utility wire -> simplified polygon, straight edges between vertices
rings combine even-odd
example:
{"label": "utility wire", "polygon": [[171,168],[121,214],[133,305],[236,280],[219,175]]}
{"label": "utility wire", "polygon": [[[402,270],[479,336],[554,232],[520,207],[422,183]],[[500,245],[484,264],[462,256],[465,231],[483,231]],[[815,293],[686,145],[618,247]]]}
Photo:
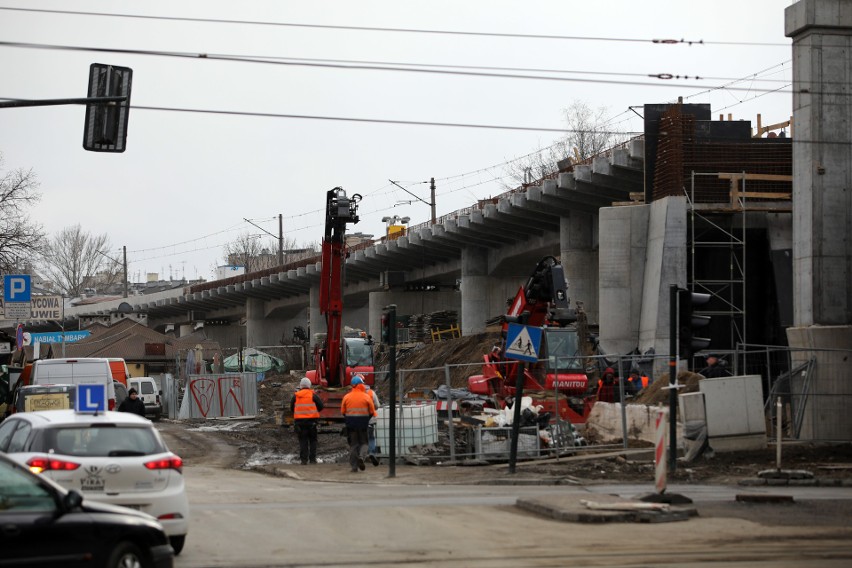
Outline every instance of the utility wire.
{"label": "utility wire", "polygon": [[[251,58],[247,57],[224,57],[198,52],[179,52],[132,49],[102,48],[79,46],[58,45],[0,41],[0,46],[19,48],[102,53],[114,53],[126,55],[152,56],[185,59],[199,59],[220,61],[332,69],[383,71],[417,73],[486,78],[532,80],[578,83],[606,84],[632,86],[670,87],[687,89],[704,88],[712,90],[720,87],[668,82],[674,79],[703,80],[697,76],[674,75],[667,73],[650,74],[646,76],[657,79],[661,82],[651,82],[538,75],[465,71],[444,69],[435,69],[373,65],[347,65],[335,63],[313,63]],[[728,87],[733,90],[753,91],[755,89]]]}
{"label": "utility wire", "polygon": [[224,19],[133,14],[25,8],[0,7],[0,10],[40,13],[127,18],[149,20],[190,22],[202,23],[229,24],[337,30],[440,35],[547,40],[594,41],[628,43],[645,43],[659,45],[674,45],[678,44],[689,45],[760,46],[777,47],[789,47],[790,43],[709,41],[666,38],[630,38],[556,35],[550,34],[535,34],[424,29],[416,28],[399,28],[368,26],[350,26],[323,24]]}

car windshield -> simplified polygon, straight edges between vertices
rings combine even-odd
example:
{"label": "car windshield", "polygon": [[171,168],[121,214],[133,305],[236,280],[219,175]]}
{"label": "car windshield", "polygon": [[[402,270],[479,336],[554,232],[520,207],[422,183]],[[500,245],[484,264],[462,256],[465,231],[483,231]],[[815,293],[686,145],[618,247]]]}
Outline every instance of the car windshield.
{"label": "car windshield", "polygon": [[56,504],[51,493],[35,479],[26,473],[5,462],[0,461],[0,512],[19,512],[24,513],[42,511],[50,511],[56,508]]}
{"label": "car windshield", "polygon": [[581,370],[583,367],[581,355],[579,351],[578,336],[576,330],[566,329],[549,329],[545,331],[547,353],[548,359],[547,363],[549,369],[562,371],[569,370]]}
{"label": "car windshield", "polygon": [[373,366],[373,361],[372,346],[366,343],[363,339],[354,338],[346,338],[346,345],[347,349],[346,364],[351,367],[358,366]]}
{"label": "car windshield", "polygon": [[54,428],[47,430],[42,443],[44,452],[85,457],[131,456],[138,456],[162,453],[167,450],[153,429],[149,427],[85,426],[83,427],[72,427]]}

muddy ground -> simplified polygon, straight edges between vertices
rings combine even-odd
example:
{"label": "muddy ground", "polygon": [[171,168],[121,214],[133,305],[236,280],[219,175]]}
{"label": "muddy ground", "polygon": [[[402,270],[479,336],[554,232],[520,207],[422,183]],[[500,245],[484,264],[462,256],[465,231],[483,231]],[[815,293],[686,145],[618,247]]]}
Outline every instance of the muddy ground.
{"label": "muddy ground", "polygon": [[[302,376],[297,372],[266,375],[258,390],[259,413],[254,419],[196,422],[185,425],[193,429],[200,428],[239,448],[239,457],[232,466],[263,470],[268,464],[287,464],[297,461],[298,442],[291,428],[280,424],[282,407],[288,404]],[[551,460],[523,464],[523,471],[527,474],[555,477],[568,477],[587,482],[632,482],[653,479],[654,467],[650,453],[617,455],[620,445],[597,448],[593,445],[576,452],[587,458]],[[410,375],[407,390],[427,391],[444,383],[443,363],[476,362],[496,342],[497,334],[492,332],[404,350],[397,366],[401,369],[436,369]],[[679,483],[735,483],[740,479],[756,477],[759,471],[776,468],[776,451],[773,445],[759,451],[716,453],[711,457],[701,457],[691,463],[680,463],[672,478]],[[806,469],[821,479],[852,479],[852,444],[824,444],[790,443],[783,446],[782,469]],[[347,449],[345,439],[339,435],[339,424],[320,427],[319,458],[322,463],[345,463]],[[411,467],[430,467],[436,478],[450,475],[449,468],[436,466],[447,459],[434,457],[435,452],[426,447],[423,459],[410,459]],[[664,401],[666,391],[659,390],[659,385],[652,385],[636,402],[652,404]],[[469,373],[477,371],[475,367],[453,369],[453,387],[464,387]],[[684,391],[696,390],[700,375],[682,373],[677,379],[688,387]],[[464,463],[467,471],[489,468],[484,462],[469,460]],[[387,400],[386,388],[380,383],[378,391],[382,400]],[[630,442],[630,449],[649,447],[645,443]],[[447,456],[449,446],[437,450]]]}

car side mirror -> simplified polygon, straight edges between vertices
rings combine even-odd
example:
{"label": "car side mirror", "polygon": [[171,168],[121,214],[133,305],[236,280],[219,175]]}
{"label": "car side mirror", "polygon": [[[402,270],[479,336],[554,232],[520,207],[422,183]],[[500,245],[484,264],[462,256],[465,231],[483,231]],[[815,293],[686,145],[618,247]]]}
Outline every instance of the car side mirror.
{"label": "car side mirror", "polygon": [[73,510],[80,507],[83,502],[83,498],[81,494],[74,490],[70,490],[64,497],[62,502],[64,510],[67,511]]}

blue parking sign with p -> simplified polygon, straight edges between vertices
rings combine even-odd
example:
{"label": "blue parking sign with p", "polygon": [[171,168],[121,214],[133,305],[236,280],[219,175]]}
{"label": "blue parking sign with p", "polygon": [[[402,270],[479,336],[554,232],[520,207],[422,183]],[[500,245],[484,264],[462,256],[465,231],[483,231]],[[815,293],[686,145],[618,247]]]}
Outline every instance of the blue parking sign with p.
{"label": "blue parking sign with p", "polygon": [[79,413],[97,413],[106,411],[107,407],[107,396],[105,384],[78,384],[77,388],[75,406],[75,411]]}
{"label": "blue parking sign with p", "polygon": [[3,297],[4,303],[29,303],[31,300],[31,279],[30,275],[4,275],[4,286]]}

